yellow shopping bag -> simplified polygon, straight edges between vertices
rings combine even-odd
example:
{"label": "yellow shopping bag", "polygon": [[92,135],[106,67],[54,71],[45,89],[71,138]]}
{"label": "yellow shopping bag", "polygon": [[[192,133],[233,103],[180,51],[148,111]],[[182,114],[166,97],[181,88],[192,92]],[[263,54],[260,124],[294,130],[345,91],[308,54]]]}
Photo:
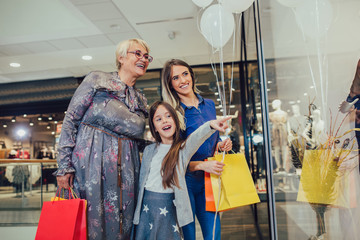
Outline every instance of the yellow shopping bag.
{"label": "yellow shopping bag", "polygon": [[[245,158],[244,154],[225,154],[224,164],[225,164],[221,177],[221,185],[220,202],[217,211],[225,211],[237,207],[256,203],[260,202],[256,189]],[[206,173],[205,176],[206,210],[215,212],[219,197],[219,176]],[[222,161],[223,157],[223,154],[215,154],[210,160]]]}
{"label": "yellow shopping bag", "polygon": [[348,175],[346,174],[339,175],[339,166],[335,155],[329,150],[306,150],[304,154],[303,164],[298,194],[297,197],[297,201],[338,206],[345,207],[349,207],[349,199],[344,190],[349,189]]}

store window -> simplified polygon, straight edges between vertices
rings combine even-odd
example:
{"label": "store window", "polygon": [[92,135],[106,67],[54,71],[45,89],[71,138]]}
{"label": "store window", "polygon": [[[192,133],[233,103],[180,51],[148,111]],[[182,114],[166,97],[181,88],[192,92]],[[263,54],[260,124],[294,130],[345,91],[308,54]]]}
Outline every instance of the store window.
{"label": "store window", "polygon": [[[352,98],[348,98],[356,71],[359,58],[358,33],[353,31],[360,22],[359,17],[360,1],[340,1],[316,0],[310,1],[266,0],[261,2],[262,27],[266,32],[263,36],[267,86],[271,140],[271,148],[277,229],[278,239],[359,239],[359,191],[358,144],[354,129],[356,125],[356,111],[345,112],[347,103],[343,104],[343,112],[339,111],[339,105],[344,101],[352,102],[360,92],[355,91]],[[356,75],[354,87],[360,80],[360,75]]]}

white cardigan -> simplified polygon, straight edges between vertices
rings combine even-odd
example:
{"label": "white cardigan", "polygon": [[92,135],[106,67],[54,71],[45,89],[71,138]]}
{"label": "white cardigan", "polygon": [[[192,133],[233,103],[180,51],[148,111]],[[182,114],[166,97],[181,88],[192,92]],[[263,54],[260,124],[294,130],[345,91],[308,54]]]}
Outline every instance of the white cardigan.
{"label": "white cardigan", "polygon": [[[201,126],[188,137],[185,143],[184,147],[179,153],[179,164],[177,167],[177,171],[180,188],[174,187],[174,192],[175,196],[174,203],[176,210],[177,218],[179,226],[182,227],[194,221],[190,202],[186,185],[185,175],[189,161],[193,155],[203,143],[209,137],[217,131],[210,127],[210,122],[208,121]],[[141,167],[140,173],[139,190],[138,199],[133,222],[136,225],[140,224],[139,223],[141,207],[145,188],[145,183],[148,177],[150,169],[151,161],[153,157],[157,152],[156,143],[154,143],[146,147],[144,151]]]}

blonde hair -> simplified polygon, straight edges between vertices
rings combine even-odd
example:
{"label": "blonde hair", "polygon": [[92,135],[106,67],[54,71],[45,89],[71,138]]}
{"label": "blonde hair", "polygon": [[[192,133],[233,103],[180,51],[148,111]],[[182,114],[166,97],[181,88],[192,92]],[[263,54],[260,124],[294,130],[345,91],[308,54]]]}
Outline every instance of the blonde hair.
{"label": "blonde hair", "polygon": [[185,130],[186,128],[185,118],[185,114],[183,109],[180,104],[180,98],[177,93],[173,88],[171,84],[172,70],[172,66],[176,65],[183,66],[187,67],[191,76],[193,84],[192,83],[192,88],[195,94],[200,92],[195,86],[195,76],[192,68],[185,62],[179,59],[171,59],[166,62],[162,70],[161,82],[162,84],[162,94],[163,100],[171,105],[176,111],[179,121],[181,130]]}
{"label": "blonde hair", "polygon": [[117,45],[115,55],[116,53],[116,65],[118,70],[120,70],[121,66],[121,64],[118,59],[120,57],[126,57],[128,50],[131,47],[133,43],[136,43],[140,45],[146,49],[147,53],[151,52],[150,51],[150,49],[148,45],[145,41],[141,39],[134,38],[132,39],[124,40]]}

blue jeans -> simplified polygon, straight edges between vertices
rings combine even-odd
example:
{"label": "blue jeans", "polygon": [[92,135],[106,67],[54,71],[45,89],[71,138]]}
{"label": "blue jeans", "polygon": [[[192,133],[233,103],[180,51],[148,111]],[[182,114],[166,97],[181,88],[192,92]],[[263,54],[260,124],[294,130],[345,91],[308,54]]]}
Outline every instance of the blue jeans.
{"label": "blue jeans", "polygon": [[[215,214],[214,212],[208,212],[204,209],[206,205],[205,196],[204,171],[198,171],[194,172],[186,172],[186,181],[193,214],[195,220],[195,214],[200,224],[204,240],[212,240],[213,226],[214,222]],[[195,221],[183,227],[182,228],[184,236],[184,240],[195,240],[196,236]],[[215,238],[213,239],[220,240],[221,238],[221,230],[220,217],[218,213],[216,220]]]}

